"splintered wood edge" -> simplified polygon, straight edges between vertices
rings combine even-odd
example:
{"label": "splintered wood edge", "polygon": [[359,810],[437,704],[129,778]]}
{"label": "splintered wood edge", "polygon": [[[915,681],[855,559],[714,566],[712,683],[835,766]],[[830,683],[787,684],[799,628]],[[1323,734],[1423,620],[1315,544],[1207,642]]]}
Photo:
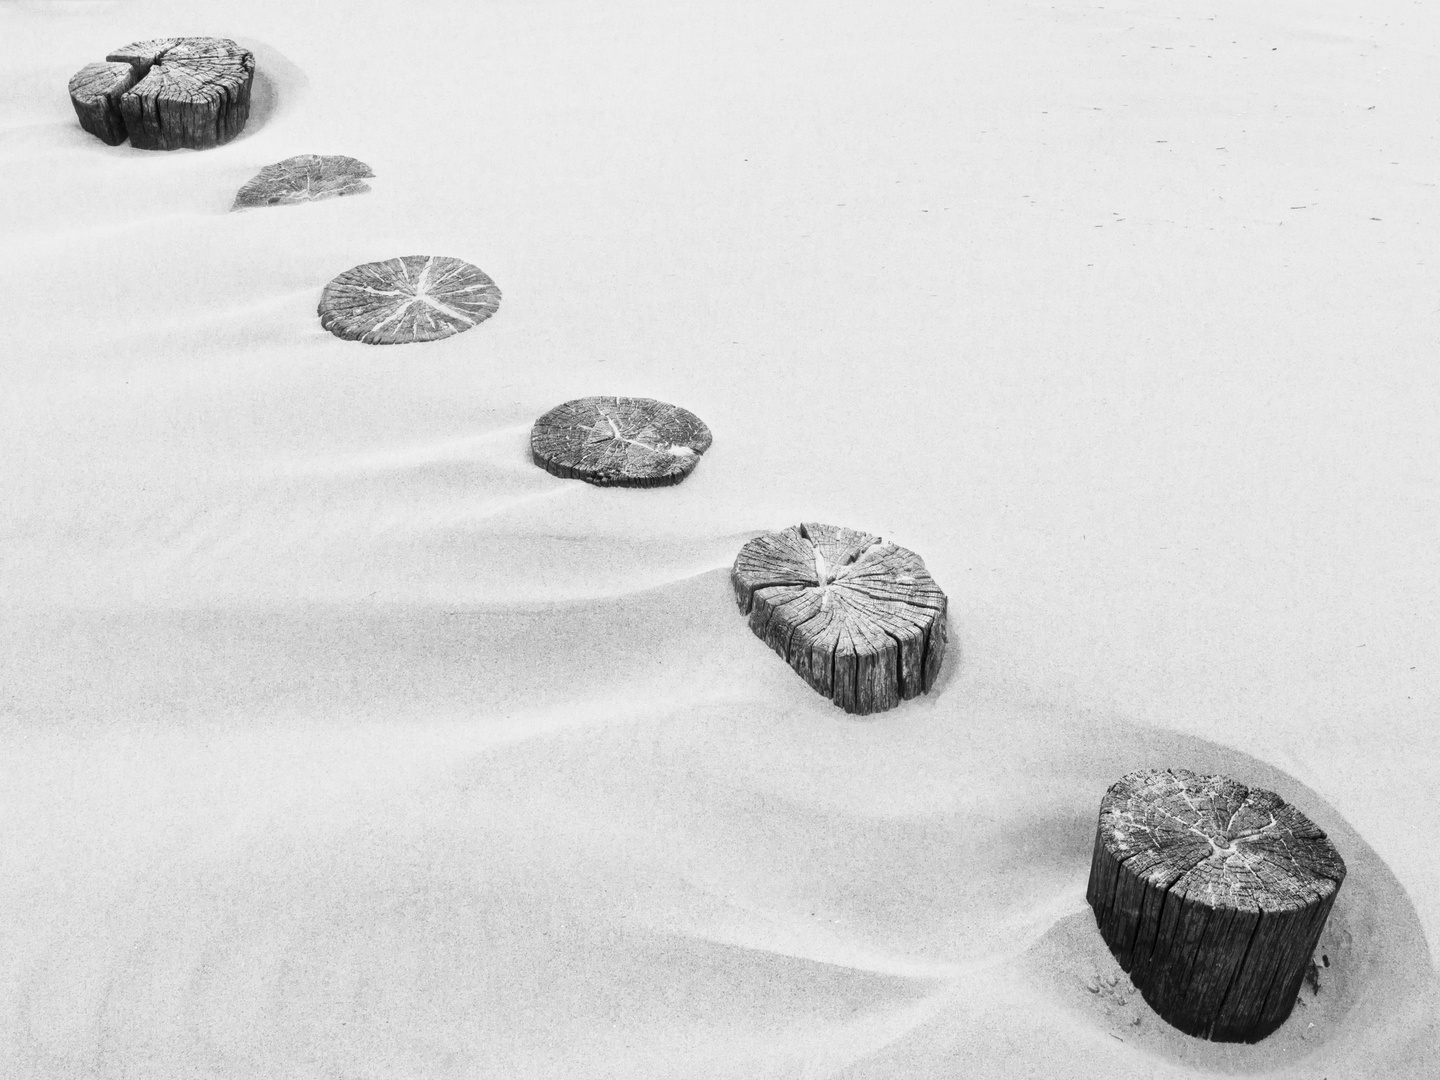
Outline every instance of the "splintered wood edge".
{"label": "splintered wood edge", "polygon": [[127,136],[124,120],[119,110],[119,98],[135,83],[135,70],[130,64],[104,61],[89,64],[73,75],[67,88],[82,129],[95,136],[108,145],[119,145]]}
{"label": "splintered wood edge", "polygon": [[[651,398],[602,395],[573,399],[551,409],[536,420],[531,431],[531,461],[559,478],[581,480],[596,486],[645,488],[677,485],[691,474],[714,439],[709,428],[697,415],[682,407]],[[638,461],[629,456],[617,460],[613,449],[621,443],[640,448],[645,455]],[[591,442],[577,433],[598,430],[602,437]],[[609,426],[608,436],[599,426],[603,419]]]}
{"label": "splintered wood edge", "polygon": [[806,523],[751,539],[738,553],[730,576],[737,603],[753,631],[816,690],[852,714],[881,712],[931,689],[937,679],[947,642],[948,601],[916,553],[858,530],[812,523]]}

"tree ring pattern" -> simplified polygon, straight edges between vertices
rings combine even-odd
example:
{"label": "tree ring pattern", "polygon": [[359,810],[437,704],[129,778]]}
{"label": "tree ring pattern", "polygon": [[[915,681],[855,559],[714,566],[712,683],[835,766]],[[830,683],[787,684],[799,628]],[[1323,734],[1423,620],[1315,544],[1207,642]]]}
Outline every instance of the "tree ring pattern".
{"label": "tree ring pattern", "polygon": [[371,189],[364,181],[375,176],[369,165],[350,156],[302,154],[263,167],[258,174],[240,188],[235,198],[232,210],[294,204],[367,192]]}
{"label": "tree ring pattern", "polygon": [[712,442],[711,430],[693,413],[678,406],[650,398],[601,396],[572,399],[550,410],[534,422],[531,437],[532,461],[555,476],[581,480],[597,486],[656,487],[678,484],[690,474]]}
{"label": "tree ring pattern", "polygon": [[832,525],[806,523],[751,539],[738,554],[730,575],[738,606],[747,615],[751,629],[817,691],[850,713],[867,714],[888,709],[932,689],[939,672],[947,644],[947,599],[916,553],[865,532]]}
{"label": "tree ring pattern", "polygon": [[337,276],[324,288],[317,311],[323,328],[344,339],[379,345],[439,340],[469,330],[495,313],[501,298],[500,290],[489,276],[475,266],[453,257],[416,255],[358,265]]}

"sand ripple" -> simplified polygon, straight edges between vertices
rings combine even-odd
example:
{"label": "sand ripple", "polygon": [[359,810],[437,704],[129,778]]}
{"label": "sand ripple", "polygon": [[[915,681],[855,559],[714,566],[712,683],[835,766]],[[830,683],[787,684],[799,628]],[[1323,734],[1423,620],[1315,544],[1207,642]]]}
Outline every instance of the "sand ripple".
{"label": "sand ripple", "polygon": [[[154,1075],[471,1076],[479,1068],[657,1076],[939,1076],[978,1060],[1003,1061],[1012,1043],[1087,1045],[1086,1066],[1178,1076],[1288,1068],[1318,1054],[1341,1076],[1365,1064],[1400,1070],[1428,1047],[1420,1020],[1435,986],[1419,925],[1404,893],[1375,852],[1313,792],[1244,754],[1128,721],[1015,702],[952,673],[950,687],[879,723],[849,720],[809,691],[748,635],[717,572],[622,598],[469,613],[324,607],[176,614],[107,624],[98,614],[51,623],[29,658],[39,677],[10,686],[9,719],[31,735],[4,767],[13,868],[0,890],[0,919],[14,990],[0,1020],[12,1072],[112,1076],[142,1060]],[[1098,798],[1115,775],[1152,761],[1225,771],[1282,792],[1329,830],[1352,867],[1325,942],[1333,955],[1320,996],[1261,1047],[1214,1047],[1172,1034],[1136,1001],[1090,993],[1086,981],[1113,968],[1081,898]]]}

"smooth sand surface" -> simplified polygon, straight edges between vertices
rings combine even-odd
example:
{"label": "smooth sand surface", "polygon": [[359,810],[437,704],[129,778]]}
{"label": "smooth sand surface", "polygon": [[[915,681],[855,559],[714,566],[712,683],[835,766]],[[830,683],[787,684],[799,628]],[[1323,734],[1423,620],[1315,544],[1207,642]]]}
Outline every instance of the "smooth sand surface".
{"label": "smooth sand surface", "polygon": [[[1437,750],[1440,399],[1435,358],[1440,11],[1415,3],[729,3],[46,3],[0,2],[0,169],[10,210],[0,220],[0,957],[0,1076],[29,1078],[894,1077],[1424,1077],[1440,1074]],[[1097,935],[1083,895],[1100,795],[1128,769],[1165,765],[1224,773],[1281,792],[1329,832],[1350,868],[1320,947],[1331,962],[1281,1031],[1257,1046],[1214,1046],[1168,1029],[1131,990]],[[952,648],[934,693],[860,721],[820,699],[750,633],[730,596],[726,568],[746,538],[806,519],[864,528],[918,551],[952,600]],[[125,42],[176,33],[233,36],[259,59],[251,126],[222,149],[164,154],[105,146],[79,129],[64,90],[72,71]],[[699,414],[716,438],[692,477],[670,490],[602,490],[544,474],[527,457],[530,422],[562,400],[597,393],[658,397]],[[377,348],[333,338],[314,315],[323,283],[357,263],[422,252],[465,259],[491,274],[505,295],[495,318],[445,342]],[[300,153],[347,153],[374,167],[370,194],[229,214],[235,191],[263,165]]]}

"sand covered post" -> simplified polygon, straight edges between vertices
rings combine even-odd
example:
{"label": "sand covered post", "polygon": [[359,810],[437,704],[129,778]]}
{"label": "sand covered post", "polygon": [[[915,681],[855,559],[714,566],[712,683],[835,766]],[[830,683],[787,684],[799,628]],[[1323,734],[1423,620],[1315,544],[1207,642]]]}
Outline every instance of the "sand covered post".
{"label": "sand covered post", "polygon": [[940,669],[947,641],[947,599],[914,552],[864,532],[838,526],[805,523],[752,539],[738,553],[731,574],[736,600],[754,632],[816,690],[850,713],[867,714],[885,710],[931,689]]}
{"label": "sand covered post", "polygon": [[372,344],[410,343],[437,340],[469,330],[495,313],[502,295],[493,280],[480,269],[459,259],[442,256],[406,256],[354,266],[325,285],[317,310],[322,326],[340,338]]}
{"label": "sand covered post", "polygon": [[1114,784],[1102,799],[1087,894],[1103,938],[1146,1001],[1165,1020],[1189,1034],[1217,1041],[1256,1042],[1272,1032],[1288,1017],[1345,873],[1344,862],[1323,831],[1276,794],[1217,775],[1202,776],[1182,769],[1150,769],[1129,773]]}
{"label": "sand covered post", "polygon": [[692,472],[713,440],[709,427],[694,414],[678,406],[648,398],[602,396],[573,399],[553,408],[535,421],[531,436],[532,461],[555,477],[579,479],[598,486],[654,487],[678,484]]}
{"label": "sand covered post", "polygon": [[248,118],[255,63],[253,54],[229,39],[192,37],[149,40],[130,44],[110,54],[104,63],[89,64],[70,79],[69,90],[81,127],[110,145],[117,145],[128,136],[133,147],[144,149],[212,148],[228,142],[241,132]]}
{"label": "sand covered post", "polygon": [[238,190],[231,210],[293,204],[368,192],[370,188],[364,181],[375,176],[370,166],[352,157],[337,155],[302,154],[263,167],[260,172]]}

